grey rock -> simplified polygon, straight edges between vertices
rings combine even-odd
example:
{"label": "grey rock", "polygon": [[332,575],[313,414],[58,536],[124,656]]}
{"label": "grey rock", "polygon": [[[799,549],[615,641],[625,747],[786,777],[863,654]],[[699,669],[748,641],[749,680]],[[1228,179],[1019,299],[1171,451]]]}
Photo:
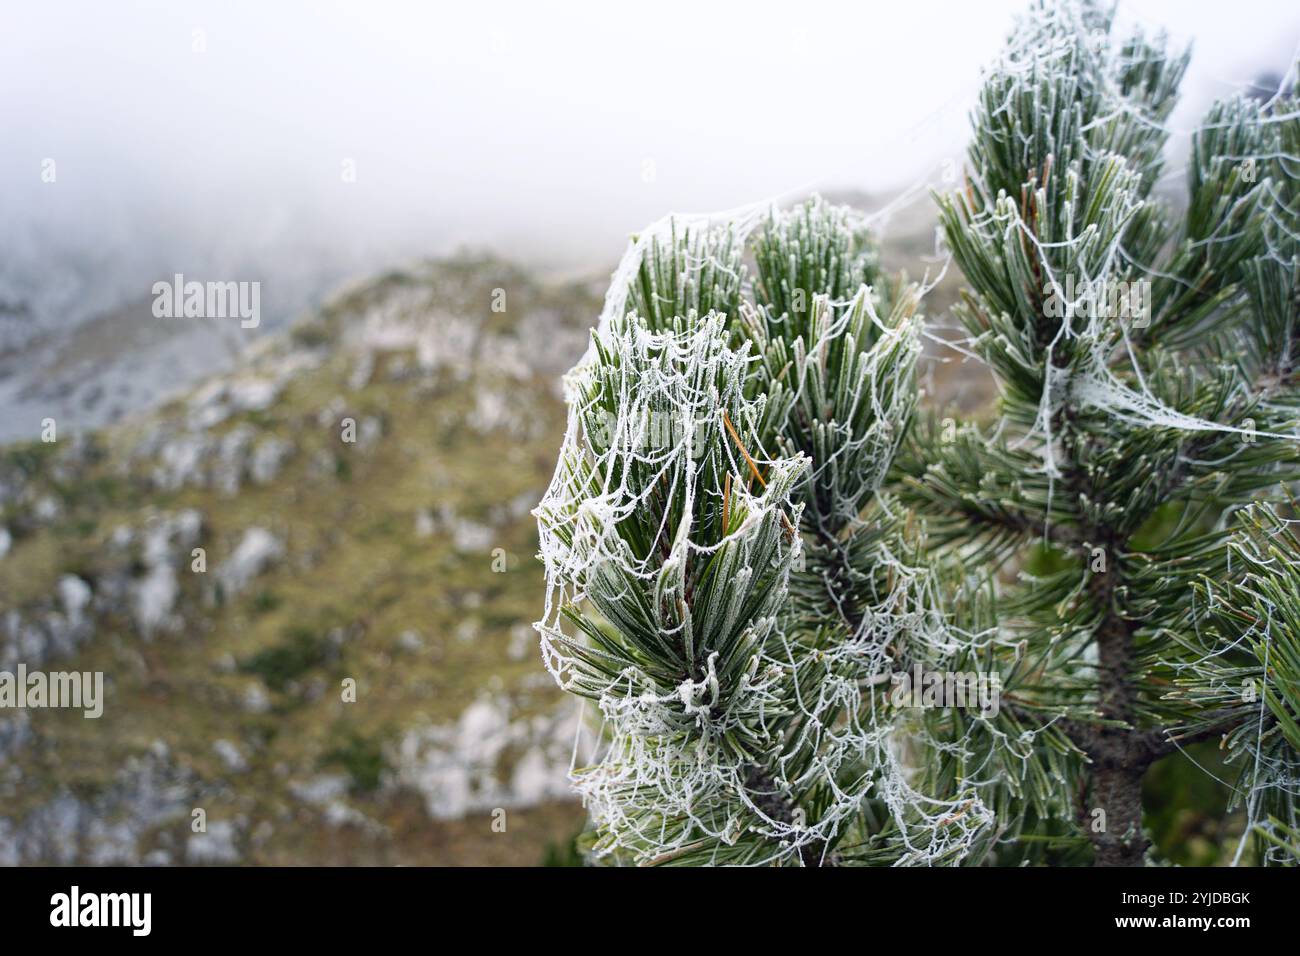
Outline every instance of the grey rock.
{"label": "grey rock", "polygon": [[186,851],[187,862],[194,864],[231,864],[239,861],[241,855],[236,845],[237,833],[234,824],[229,821],[213,821],[208,823],[206,833],[192,833],[187,840]]}
{"label": "grey rock", "polygon": [[284,547],[277,537],[265,529],[255,526],[247,529],[232,555],[217,569],[216,574],[226,596],[230,597],[239,593],[255,578],[279,560],[284,555]]}

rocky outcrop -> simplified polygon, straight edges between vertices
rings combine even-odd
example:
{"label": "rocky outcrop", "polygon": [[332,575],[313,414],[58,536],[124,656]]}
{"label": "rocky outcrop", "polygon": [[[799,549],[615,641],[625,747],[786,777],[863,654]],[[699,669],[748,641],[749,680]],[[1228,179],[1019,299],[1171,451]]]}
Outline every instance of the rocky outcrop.
{"label": "rocky outcrop", "polygon": [[250,582],[278,561],[284,555],[284,546],[280,539],[270,532],[260,527],[251,527],[245,531],[238,545],[228,559],[217,568],[216,576],[224,599],[230,599],[244,590]]}

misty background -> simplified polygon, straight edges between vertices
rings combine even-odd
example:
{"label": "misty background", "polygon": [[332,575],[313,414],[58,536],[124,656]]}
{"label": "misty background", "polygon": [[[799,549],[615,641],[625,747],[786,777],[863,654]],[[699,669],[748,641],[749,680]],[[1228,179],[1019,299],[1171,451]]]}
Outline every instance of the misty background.
{"label": "misty background", "polygon": [[[493,249],[533,267],[559,271],[612,266],[630,232],[668,212],[723,209],[808,189],[860,191],[881,208],[892,201],[923,203],[945,160],[959,162],[981,67],[995,54],[1024,2],[704,4],[672,0],[654,5],[482,3],[5,3],[0,23],[0,222],[0,441],[30,436],[53,409],[73,428],[102,425],[232,361],[247,344],[314,306],[339,283],[415,257],[441,255],[464,246]],[[1129,0],[1119,19],[1167,28],[1195,51],[1170,150],[1185,156],[1185,136],[1210,99],[1290,66],[1300,37],[1300,12],[1291,0],[1243,0],[1237,3]],[[196,280],[260,280],[262,327],[249,331],[189,325],[162,330],[148,319],[149,288],[177,272]]]}
{"label": "misty background", "polygon": [[[587,736],[578,708],[540,664],[534,627],[545,594],[533,509],[550,481],[567,416],[559,379],[581,353],[627,236],[670,212],[704,213],[817,191],[872,212],[887,272],[937,267],[930,187],[949,188],[960,170],[978,80],[1030,0],[643,4],[0,2],[0,669],[57,667],[105,675],[103,719],[56,707],[0,712],[0,864],[576,864],[585,816],[568,778]],[[1162,188],[1178,201],[1190,130],[1213,98],[1286,73],[1300,44],[1300,10],[1293,0],[1125,0],[1118,18],[1195,44]],[[1214,777],[1217,744],[1153,770],[1147,820],[1163,858],[1182,865],[1226,862],[1246,824]],[[260,282],[260,325],[243,329],[239,318],[155,318],[152,285],[180,273],[190,282]],[[931,362],[925,400],[977,413],[993,397],[992,380],[975,364]],[[952,268],[926,298],[927,318],[942,327],[961,280]]]}

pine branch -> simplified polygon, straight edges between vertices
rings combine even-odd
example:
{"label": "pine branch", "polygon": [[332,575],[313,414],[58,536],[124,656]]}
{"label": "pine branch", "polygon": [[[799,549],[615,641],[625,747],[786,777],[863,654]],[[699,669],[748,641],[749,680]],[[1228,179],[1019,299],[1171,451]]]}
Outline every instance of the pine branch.
{"label": "pine branch", "polygon": [[[919,459],[935,463],[905,476],[910,503],[936,518],[942,544],[997,563],[1024,560],[1026,519],[1002,488],[1022,489],[1031,476],[1043,476],[1051,489],[1033,516],[1050,530],[1039,537],[1084,563],[1028,582],[1026,597],[1001,602],[1025,615],[1017,626],[1044,659],[1043,683],[1085,705],[1054,721],[1088,757],[1090,783],[1079,799],[1106,811],[1106,826],[1087,829],[1099,865],[1139,865],[1149,846],[1142,829],[1141,780],[1151,763],[1184,741],[1220,731],[1229,713],[1202,714],[1177,737],[1162,719],[1155,675],[1180,668],[1188,630],[1201,626],[1190,577],[1226,573],[1223,538],[1206,533],[1223,512],[1297,477],[1294,447],[1255,439],[1256,430],[1294,430],[1294,247],[1287,229],[1269,238],[1266,223],[1286,220],[1293,207],[1242,161],[1272,156],[1284,128],[1241,100],[1215,106],[1194,145],[1189,207],[1171,260],[1164,248],[1170,218],[1151,198],[1167,117],[1187,60],[1142,37],[1093,45],[1089,37],[1109,32],[1109,19],[1092,4],[1048,3],[1039,8],[988,76],[974,123],[968,188],[940,200],[942,226],[971,289],[956,312],[972,337],[967,347],[988,364],[1001,385],[1002,417],[995,433],[1028,454],[1007,455],[970,440],[956,453],[931,439]],[[1149,312],[1098,312],[1097,287],[1147,282],[1156,277]],[[1223,362],[1229,343],[1248,343],[1249,362]],[[1162,543],[1152,543],[1156,521],[1176,516]]]}

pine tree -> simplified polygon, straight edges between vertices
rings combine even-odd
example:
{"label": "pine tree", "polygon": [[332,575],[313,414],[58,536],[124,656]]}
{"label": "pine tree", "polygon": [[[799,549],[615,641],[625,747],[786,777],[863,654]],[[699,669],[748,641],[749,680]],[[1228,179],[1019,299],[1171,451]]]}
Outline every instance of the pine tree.
{"label": "pine tree", "polygon": [[[1238,786],[1253,810],[1266,805],[1294,826],[1297,782],[1294,676],[1264,677],[1258,654],[1294,646],[1281,612],[1292,613],[1297,580],[1255,579],[1262,567],[1241,566],[1267,519],[1237,513],[1255,499],[1285,500],[1285,484],[1295,479],[1300,302],[1297,296],[1297,183],[1300,125],[1294,99],[1264,105],[1238,96],[1215,104],[1193,138],[1186,211],[1175,213],[1156,195],[1165,130],[1188,55],[1171,53],[1163,37],[1114,39],[1109,15],[1090,3],[1039,6],[988,74],[974,118],[966,188],[939,200],[944,234],[970,287],[956,313],[969,338],[963,346],[994,373],[1000,392],[994,420],[963,425],[945,440],[932,427],[918,429],[906,494],[954,561],[1020,574],[999,596],[998,619],[1023,637],[1022,672],[1004,685],[1010,712],[1031,723],[1053,713],[1083,759],[1069,773],[1078,820],[1100,865],[1139,865],[1149,848],[1142,824],[1142,780],[1152,762],[1197,739],[1220,739],[1245,773]],[[1274,514],[1269,547],[1282,563],[1297,558],[1287,524]],[[1246,702],[1258,678],[1270,706]]]}
{"label": "pine tree", "polygon": [[570,420],[552,483],[537,511],[549,591],[540,630],[545,663],[561,687],[593,703],[600,719],[596,750],[573,775],[593,820],[586,848],[593,861],[642,864],[960,864],[1058,861],[1135,864],[1145,859],[1140,784],[1151,762],[1196,739],[1220,738],[1237,764],[1259,853],[1281,862],[1293,846],[1300,711],[1300,589],[1286,486],[1297,471],[1297,165],[1300,105],[1233,99],[1216,104],[1193,142],[1187,210],[1177,214],[1157,197],[1166,125],[1187,60],[1159,37],[1112,38],[1110,16],[1090,3],[1038,5],[983,80],[964,189],[938,199],[945,239],[969,286],[956,313],[968,336],[961,348],[992,371],[1000,390],[993,418],[965,423],[918,411],[923,287],[883,273],[862,216],[819,200],[763,214],[660,222],[635,239],[615,276],[588,353],[565,380]]}

